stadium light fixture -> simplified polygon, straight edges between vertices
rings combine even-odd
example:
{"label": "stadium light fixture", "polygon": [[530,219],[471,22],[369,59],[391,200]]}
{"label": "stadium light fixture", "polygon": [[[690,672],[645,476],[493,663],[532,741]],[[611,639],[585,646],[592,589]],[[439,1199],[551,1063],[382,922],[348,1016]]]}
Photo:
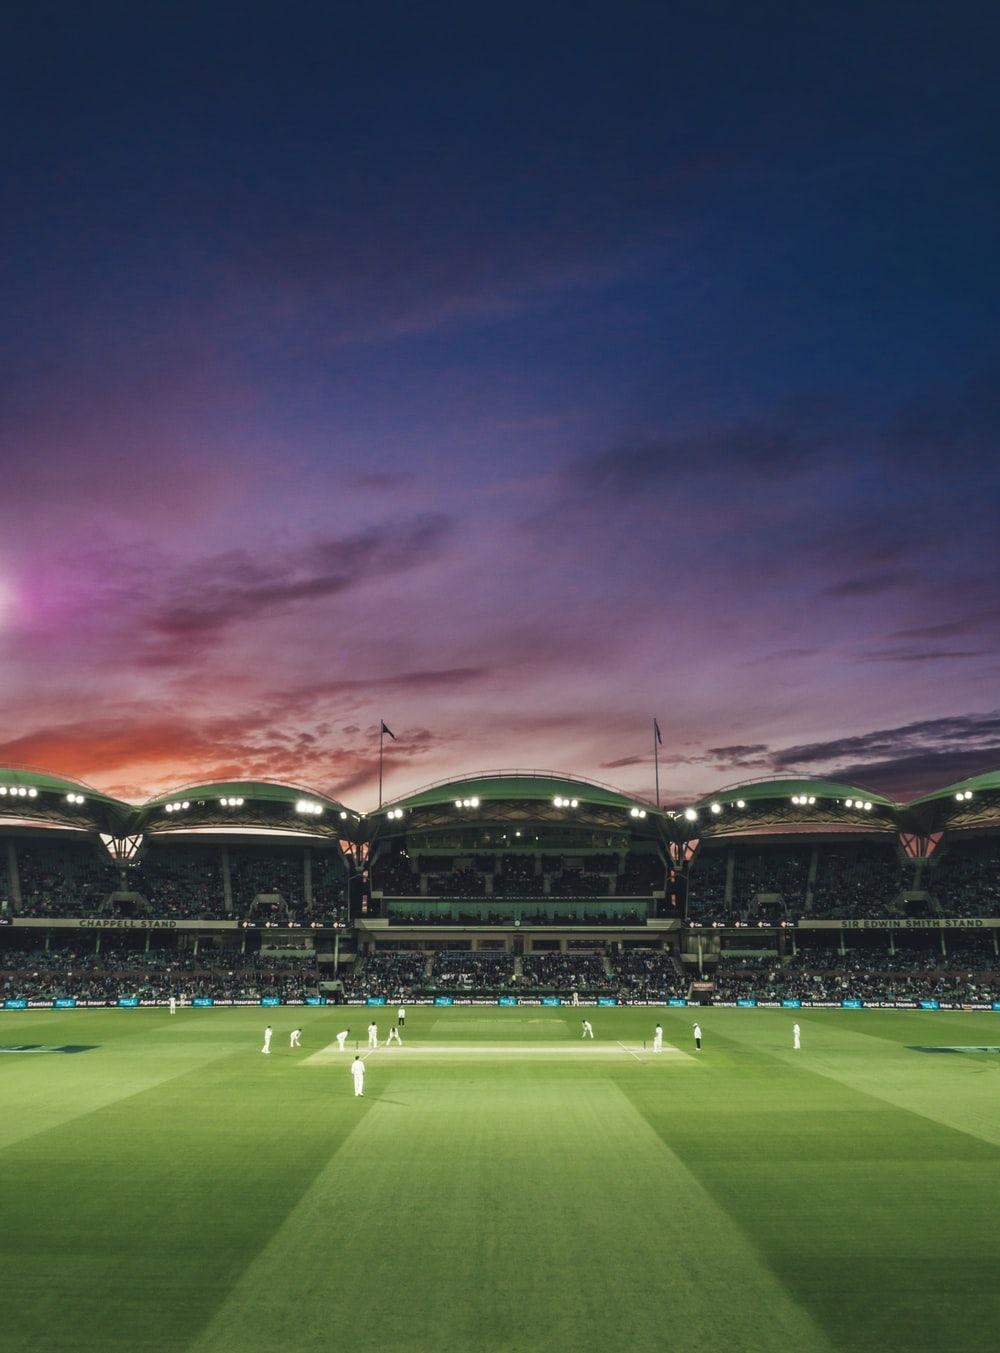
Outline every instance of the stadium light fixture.
{"label": "stadium light fixture", "polygon": [[815,796],[808,796],[808,804],[811,806],[815,805],[816,801]]}
{"label": "stadium light fixture", "polygon": [[636,818],[638,817],[639,812],[638,808],[633,806],[629,811],[631,817]]}
{"label": "stadium light fixture", "polygon": [[458,799],[455,802],[455,807],[460,809],[463,805],[462,800]]}
{"label": "stadium light fixture", "polygon": [[863,806],[865,811],[869,812],[872,811],[873,805],[871,801],[865,801]]}
{"label": "stadium light fixture", "polygon": [[845,800],[845,807],[849,809],[853,807],[854,803],[853,799],[849,798]]}
{"label": "stadium light fixture", "polygon": [[713,802],[710,806],[710,809],[713,814],[718,815],[722,810],[721,804],[717,802]]}
{"label": "stadium light fixture", "polygon": [[472,797],[469,801],[469,805],[473,808],[479,808],[480,801],[478,797]]}
{"label": "stadium light fixture", "polygon": [[342,810],[340,813],[341,820],[346,820],[348,816],[346,810]]}
{"label": "stadium light fixture", "polygon": [[570,807],[574,809],[578,807],[578,800],[574,798],[570,800]]}
{"label": "stadium light fixture", "polygon": [[32,787],[28,789],[28,796],[32,798],[36,798],[38,794],[37,788]]}
{"label": "stadium light fixture", "polygon": [[737,809],[743,809],[747,806],[743,799],[738,799],[736,802]]}
{"label": "stadium light fixture", "polygon": [[697,813],[695,809],[690,807],[684,810],[684,817],[689,822],[693,822],[697,820]]}

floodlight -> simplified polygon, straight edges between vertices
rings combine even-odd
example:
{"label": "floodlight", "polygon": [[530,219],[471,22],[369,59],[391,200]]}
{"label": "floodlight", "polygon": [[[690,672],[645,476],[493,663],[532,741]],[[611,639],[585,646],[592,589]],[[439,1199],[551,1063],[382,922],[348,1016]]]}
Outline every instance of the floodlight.
{"label": "floodlight", "polygon": [[646,816],[646,811],[641,809],[640,809],[638,814],[640,819],[644,819]]}
{"label": "floodlight", "polygon": [[744,809],[746,806],[744,799],[738,799],[736,802],[736,807],[739,809]]}
{"label": "floodlight", "polygon": [[864,810],[869,812],[872,810],[873,806],[872,802],[868,801],[864,801]]}
{"label": "floodlight", "polygon": [[573,798],[570,802],[570,806],[574,809],[578,807],[578,800]]}
{"label": "floodlight", "polygon": [[28,796],[32,798],[36,798],[38,793],[37,788],[31,787],[28,791]]}
{"label": "floodlight", "polygon": [[808,803],[810,806],[815,805],[816,801],[815,796],[809,796]]}
{"label": "floodlight", "polygon": [[713,802],[710,806],[710,809],[712,813],[717,815],[722,811],[721,804],[717,802]]}
{"label": "floodlight", "polygon": [[343,809],[340,813],[341,820],[346,820],[348,816],[347,812]]}
{"label": "floodlight", "polygon": [[[559,807],[563,807],[563,800],[560,796],[555,796],[553,801],[554,806]],[[958,796],[961,797],[961,795]]]}
{"label": "floodlight", "polygon": [[3,785],[0,785],[0,795],[6,796],[8,792],[7,787]]}
{"label": "floodlight", "polygon": [[462,801],[461,799],[455,801],[455,804],[456,808],[460,808],[463,806]]}
{"label": "floodlight", "polygon": [[854,803],[853,799],[849,798],[845,800],[845,806],[849,809],[853,807]]}
{"label": "floodlight", "polygon": [[697,813],[695,809],[690,807],[684,810],[684,816],[687,821],[692,822],[696,821],[697,817]]}
{"label": "floodlight", "polygon": [[480,801],[478,797],[472,797],[469,802],[472,808],[478,808]]}
{"label": "floodlight", "polygon": [[638,808],[633,806],[630,810],[630,817],[637,818],[639,814]]}

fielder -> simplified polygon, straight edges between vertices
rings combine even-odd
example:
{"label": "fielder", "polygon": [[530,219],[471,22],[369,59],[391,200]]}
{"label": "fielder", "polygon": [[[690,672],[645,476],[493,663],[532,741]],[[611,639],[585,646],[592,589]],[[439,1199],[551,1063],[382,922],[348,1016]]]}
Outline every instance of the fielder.
{"label": "fielder", "polygon": [[662,1052],[663,1030],[661,1025],[657,1024],[654,1031],[653,1046],[653,1052]]}
{"label": "fielder", "polygon": [[176,997],[172,996],[169,999],[169,1013],[172,1015],[176,1015],[177,1005]]}
{"label": "fielder", "polygon": [[386,1043],[386,1047],[387,1047],[394,1042],[399,1046],[403,1046],[401,1040],[397,1027],[393,1026],[390,1030]]}
{"label": "fielder", "polygon": [[800,1026],[797,1022],[793,1024],[793,1050],[800,1050],[801,1047]]}
{"label": "fielder", "polygon": [[702,1033],[700,1024],[696,1023],[693,1026],[693,1033],[696,1050],[701,1050],[702,1044]]}
{"label": "fielder", "polygon": [[336,1036],[338,1047],[338,1051],[344,1051],[347,1037],[349,1036],[350,1031],[349,1028],[337,1033]]}
{"label": "fielder", "polygon": [[294,1049],[300,1047],[301,1029],[297,1028],[290,1033],[290,1047]]}
{"label": "fielder", "polygon": [[368,1045],[369,1049],[378,1049],[378,1030],[377,1025],[373,1020],[368,1027]]}
{"label": "fielder", "polygon": [[272,1026],[268,1025],[264,1032],[264,1042],[261,1051],[264,1054],[270,1054],[270,1045],[273,1031]]}
{"label": "fielder", "polygon": [[594,1039],[594,1034],[591,1022],[587,1020],[582,1020],[582,1038],[588,1038]]}
{"label": "fielder", "polygon": [[355,1097],[363,1097],[363,1091],[365,1072],[365,1065],[359,1056],[356,1055],[351,1065],[351,1072],[353,1079]]}

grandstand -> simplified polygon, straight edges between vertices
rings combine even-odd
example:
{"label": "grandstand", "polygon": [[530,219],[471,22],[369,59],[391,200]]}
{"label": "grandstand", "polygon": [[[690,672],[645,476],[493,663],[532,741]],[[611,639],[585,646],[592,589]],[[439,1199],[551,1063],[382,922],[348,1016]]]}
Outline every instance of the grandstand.
{"label": "grandstand", "polygon": [[[886,992],[882,980],[866,988],[855,967],[803,969],[802,956],[820,948],[868,958],[869,973],[902,972],[918,963],[905,939],[917,930],[931,933],[940,973],[948,973],[969,929],[976,929],[985,963],[968,970],[991,979],[1000,925],[1000,774],[977,776],[903,805],[852,784],[799,776],[742,782],[670,811],[585,778],[537,770],[483,772],[426,787],[365,814],[303,786],[247,780],[194,783],[134,807],[58,774],[0,769],[0,944],[19,954],[96,955],[105,932],[126,927],[174,948],[178,965],[190,959],[192,946],[248,954],[308,949],[316,999],[484,997],[620,999],[715,999],[749,999],[747,971],[756,991],[765,962],[776,975],[765,994],[791,1000],[789,982],[826,996],[850,974],[851,998]],[[160,990],[154,968],[138,965],[131,974],[152,1000]],[[955,985],[924,977],[921,991],[953,996]],[[129,985],[101,970],[108,1000]],[[988,989],[969,978],[965,995]]]}

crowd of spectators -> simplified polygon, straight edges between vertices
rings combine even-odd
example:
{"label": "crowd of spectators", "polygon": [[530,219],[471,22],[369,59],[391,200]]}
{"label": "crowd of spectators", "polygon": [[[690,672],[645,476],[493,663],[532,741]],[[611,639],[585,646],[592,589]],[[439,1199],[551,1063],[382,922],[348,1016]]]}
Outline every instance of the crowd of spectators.
{"label": "crowd of spectators", "polygon": [[883,916],[906,883],[903,867],[894,846],[866,843],[860,843],[847,848],[825,847],[818,851],[816,876],[810,914],[817,917],[869,918]]}
{"label": "crowd of spectators", "polygon": [[99,908],[107,896],[119,886],[117,869],[108,857],[102,858],[97,848],[89,844],[74,845],[55,843],[44,846],[19,844],[17,848],[17,864],[21,894],[21,914],[34,917],[90,915]]}
{"label": "crowd of spectators", "polygon": [[620,998],[627,1000],[663,1000],[686,996],[689,983],[687,977],[678,974],[673,957],[662,951],[626,949],[612,957],[611,964],[614,983]]}
{"label": "crowd of spectators", "polygon": [[800,945],[796,954],[783,960],[772,954],[753,961],[746,956],[722,956],[714,974],[715,1000],[755,999],[764,1001],[787,999],[822,1001],[861,999],[867,1002],[933,999],[954,1002],[990,1002],[1000,998],[1000,960],[992,953],[992,944],[958,945],[953,953],[945,956],[918,942],[895,949],[851,948],[843,952],[831,945]]}
{"label": "crowd of spectators", "polygon": [[345,997],[383,996],[390,1000],[404,1000],[425,986],[427,961],[424,953],[403,951],[398,953],[369,955],[355,965],[354,969],[343,978]]}
{"label": "crowd of spectators", "polygon": [[74,997],[79,1000],[114,1000],[136,996],[141,1000],[192,999],[197,997],[256,1000],[268,996],[289,1000],[316,994],[319,973],[312,950],[304,950],[301,956],[242,953],[237,949],[207,948],[196,954],[193,950],[155,949],[147,951],[122,944],[106,944],[92,950],[79,946],[61,946],[47,950],[6,946],[0,949],[0,999],[20,998],[42,1000]]}
{"label": "crowd of spectators", "polygon": [[581,994],[594,992],[611,993],[615,986],[603,957],[597,954],[553,953],[531,953],[522,959],[521,988],[562,993],[577,991]]}
{"label": "crowd of spectators", "polygon": [[503,951],[493,952],[452,951],[440,951],[435,956],[430,976],[430,988],[447,991],[458,990],[502,990],[511,986],[514,972],[514,959],[512,955]]}
{"label": "crowd of spectators", "polygon": [[992,917],[1000,915],[1000,840],[993,838],[984,840],[960,840],[947,847],[940,860],[927,869],[926,885],[937,901],[943,914],[949,916],[975,916]]}

